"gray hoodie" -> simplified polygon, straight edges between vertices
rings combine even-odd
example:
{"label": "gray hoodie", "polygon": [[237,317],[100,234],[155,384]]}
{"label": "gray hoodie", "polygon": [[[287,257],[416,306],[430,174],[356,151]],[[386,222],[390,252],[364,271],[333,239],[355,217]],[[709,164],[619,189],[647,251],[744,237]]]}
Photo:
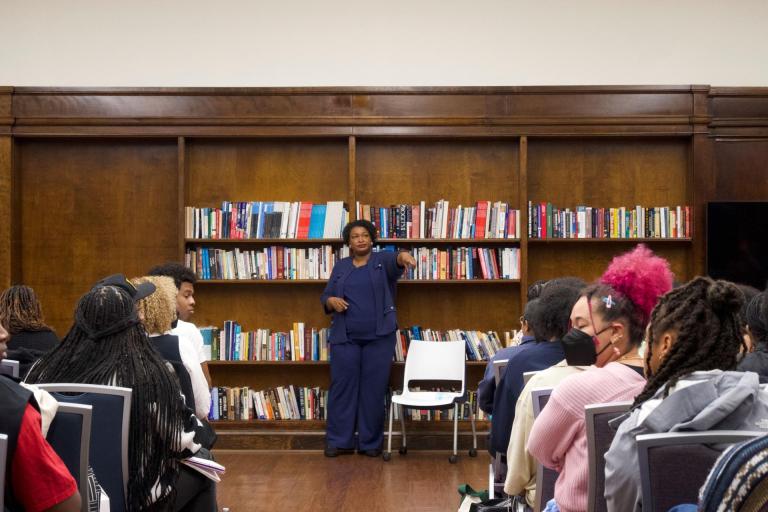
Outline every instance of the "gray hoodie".
{"label": "gray hoodie", "polygon": [[612,426],[620,425],[609,450],[605,456],[605,498],[609,512],[621,512],[638,511],[642,508],[641,484],[636,441],[636,435],[684,431],[730,430],[768,431],[768,385],[760,385],[757,373],[713,370],[695,372],[682,379],[672,388],[667,398],[661,399],[666,385],[640,407],[614,420]]}

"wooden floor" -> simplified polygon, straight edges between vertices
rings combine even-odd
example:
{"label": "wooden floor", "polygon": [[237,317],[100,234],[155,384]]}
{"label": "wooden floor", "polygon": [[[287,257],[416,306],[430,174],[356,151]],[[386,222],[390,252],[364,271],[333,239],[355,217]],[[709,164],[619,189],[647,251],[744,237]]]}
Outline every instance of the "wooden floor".
{"label": "wooden floor", "polygon": [[448,463],[448,452],[432,451],[413,451],[402,457],[395,451],[390,462],[358,455],[344,455],[331,460],[318,451],[251,451],[217,450],[214,457],[228,469],[218,487],[218,502],[221,511],[225,506],[232,512],[285,510],[393,512],[402,510],[430,512],[456,511],[459,503],[458,485],[468,483],[476,489],[486,489],[489,457],[481,451],[475,459],[462,452],[456,465]]}

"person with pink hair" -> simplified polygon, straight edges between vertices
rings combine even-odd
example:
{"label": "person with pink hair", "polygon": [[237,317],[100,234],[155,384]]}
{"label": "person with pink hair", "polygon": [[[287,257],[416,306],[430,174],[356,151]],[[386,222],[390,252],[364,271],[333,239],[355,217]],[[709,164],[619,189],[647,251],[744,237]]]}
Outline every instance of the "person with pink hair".
{"label": "person with pink hair", "polygon": [[672,289],[673,275],[666,260],[653,254],[651,250],[641,244],[628,253],[615,257],[599,280],[583,290],[572,310],[570,319],[572,328],[562,340],[569,365],[594,365],[586,371],[566,377],[555,389],[548,403],[534,423],[528,442],[528,450],[542,465],[560,472],[555,487],[555,498],[547,504],[546,511],[573,512],[587,510],[588,470],[585,416],[584,407],[590,404],[632,400],[645,386],[642,360],[638,352],[652,311],[659,298]]}

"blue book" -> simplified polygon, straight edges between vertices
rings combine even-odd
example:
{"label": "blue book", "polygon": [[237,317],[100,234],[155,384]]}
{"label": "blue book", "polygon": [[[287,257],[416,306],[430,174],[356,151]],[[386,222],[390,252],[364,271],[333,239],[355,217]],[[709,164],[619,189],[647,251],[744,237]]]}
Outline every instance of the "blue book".
{"label": "blue book", "polygon": [[234,337],[235,343],[234,356],[234,360],[241,360],[242,344],[242,329],[239,323],[235,322],[234,325]]}
{"label": "blue book", "polygon": [[317,238],[318,239],[323,237],[327,205],[318,204],[314,204],[312,208],[308,238],[313,239]]}
{"label": "blue book", "polygon": [[209,416],[209,419],[216,420],[220,419],[219,418],[218,395],[218,387],[213,387],[211,391],[211,404]]}

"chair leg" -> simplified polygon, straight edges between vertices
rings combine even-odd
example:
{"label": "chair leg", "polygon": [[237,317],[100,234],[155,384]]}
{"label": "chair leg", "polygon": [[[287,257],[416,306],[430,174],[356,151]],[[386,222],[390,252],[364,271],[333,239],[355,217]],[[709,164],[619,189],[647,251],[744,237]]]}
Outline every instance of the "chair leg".
{"label": "chair leg", "polygon": [[401,434],[402,438],[401,439],[401,447],[399,451],[400,454],[403,455],[407,454],[407,441],[405,425],[405,420],[402,406],[398,404],[398,407],[400,412]]}
{"label": "chair leg", "polygon": [[389,461],[391,457],[392,432],[393,422],[394,402],[391,400],[389,411],[388,432],[387,447],[387,451],[383,453],[383,461]]}
{"label": "chair leg", "polygon": [[469,409],[473,440],[473,447],[469,451],[470,457],[477,457],[477,444],[476,429],[474,412],[470,403]]}
{"label": "chair leg", "polygon": [[458,427],[458,404],[454,404],[454,421],[453,444],[453,453],[449,458],[449,462],[453,464],[457,462],[458,458],[457,453]]}

